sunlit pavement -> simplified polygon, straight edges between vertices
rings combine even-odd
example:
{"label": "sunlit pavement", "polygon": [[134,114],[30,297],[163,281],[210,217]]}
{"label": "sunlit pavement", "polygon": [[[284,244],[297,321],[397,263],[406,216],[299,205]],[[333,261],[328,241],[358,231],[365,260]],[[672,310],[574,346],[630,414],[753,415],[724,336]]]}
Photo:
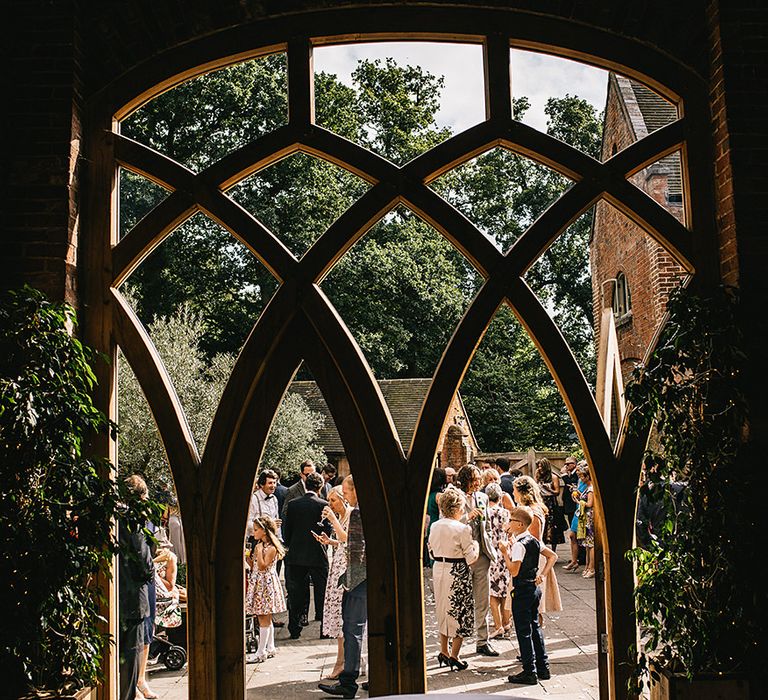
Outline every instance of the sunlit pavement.
{"label": "sunlit pavement", "polygon": [[[550,698],[555,697],[579,699],[598,698],[597,648],[595,614],[595,581],[562,571],[562,564],[558,561],[557,570],[564,611],[545,616],[545,635],[550,661],[552,678],[535,686],[516,686],[507,682],[507,676],[522,669],[515,659],[518,652],[515,640],[493,640],[492,644],[500,653],[499,658],[474,655],[474,640],[466,640],[463,657],[469,664],[469,668],[461,672],[452,672],[437,664],[438,645],[430,573],[425,574],[427,634],[427,663],[429,692],[451,694],[467,693],[522,698]],[[277,656],[261,664],[248,664],[246,668],[247,699],[266,698],[329,697],[317,689],[317,685],[331,670],[335,661],[336,641],[320,639],[320,622],[311,622],[299,640],[290,640],[286,627],[276,629]],[[187,700],[187,668],[172,673],[160,666],[150,671],[148,678],[151,687],[162,700]],[[560,546],[559,553],[563,559],[568,559],[564,546]],[[357,697],[367,697],[367,693],[360,691]]]}

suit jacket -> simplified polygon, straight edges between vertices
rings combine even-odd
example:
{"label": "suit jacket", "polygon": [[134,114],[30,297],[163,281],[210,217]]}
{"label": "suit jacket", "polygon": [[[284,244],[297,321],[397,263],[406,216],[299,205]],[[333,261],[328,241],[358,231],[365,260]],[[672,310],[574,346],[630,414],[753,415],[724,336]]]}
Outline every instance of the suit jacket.
{"label": "suit jacket", "polygon": [[329,503],[312,492],[308,492],[303,497],[292,500],[286,503],[286,513],[283,525],[283,532],[284,540],[288,550],[285,560],[287,564],[315,567],[328,566],[328,559],[326,549],[312,536],[312,531],[331,533],[331,524],[326,520],[322,526],[317,524],[321,518],[322,510]]}
{"label": "suit jacket", "polygon": [[281,518],[286,495],[289,489],[278,481],[275,491],[275,495],[278,501],[278,512],[281,513]]}
{"label": "suit jacket", "polygon": [[[465,514],[462,518],[462,522],[469,524],[471,528],[473,539],[478,542],[480,548],[480,552],[488,557],[491,562],[495,562],[497,558],[495,547],[493,545],[491,535],[491,524],[487,514],[489,505],[487,494],[478,491],[470,495],[465,495]],[[476,507],[482,511],[483,515],[470,521],[468,519],[469,512]]]}
{"label": "suit jacket", "polygon": [[306,488],[303,481],[300,479],[294,484],[286,489],[283,505],[281,509],[281,517],[284,521],[286,518],[288,502],[300,498],[306,493]]}

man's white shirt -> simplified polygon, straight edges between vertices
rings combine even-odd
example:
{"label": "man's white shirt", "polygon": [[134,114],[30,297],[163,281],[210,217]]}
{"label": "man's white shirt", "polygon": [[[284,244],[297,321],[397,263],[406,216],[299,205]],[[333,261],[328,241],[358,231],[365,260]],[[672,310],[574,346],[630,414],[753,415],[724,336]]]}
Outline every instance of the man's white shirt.
{"label": "man's white shirt", "polygon": [[[252,495],[248,516],[248,531],[250,535],[253,531],[253,520],[257,517],[265,515],[270,517],[276,520],[280,518],[277,497],[273,494],[268,497],[260,487]],[[278,528],[278,537],[282,538],[280,528]]]}

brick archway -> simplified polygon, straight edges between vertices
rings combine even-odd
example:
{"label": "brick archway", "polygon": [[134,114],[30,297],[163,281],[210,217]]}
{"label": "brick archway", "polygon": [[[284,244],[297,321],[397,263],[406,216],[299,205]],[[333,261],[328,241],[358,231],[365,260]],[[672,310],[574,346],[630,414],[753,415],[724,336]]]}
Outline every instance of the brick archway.
{"label": "brick archway", "polygon": [[[631,568],[622,555],[632,542],[634,495],[643,444],[625,436],[612,448],[591,392],[563,337],[521,276],[571,221],[603,196],[645,229],[692,273],[713,243],[712,206],[700,164],[707,137],[706,94],[692,74],[644,46],[571,23],[510,12],[400,7],[306,13],[227,30],[171,51],[132,70],[93,99],[89,113],[90,185],[84,255],[90,313],[85,330],[91,343],[112,356],[119,345],[137,375],[159,427],[174,473],[182,509],[194,526],[187,531],[190,566],[190,696],[237,699],[244,696],[241,543],[247,509],[247,495],[275,410],[299,362],[305,359],[324,394],[355,470],[366,527],[381,534],[370,542],[370,642],[372,693],[424,692],[426,687],[421,572],[421,522],[441,425],[473,352],[500,304],[508,303],[534,340],[560,388],[593,469],[604,540],[604,581],[598,579],[598,628],[607,630],[601,653],[601,697],[622,697],[626,687],[625,651],[634,639]],[[459,324],[437,368],[408,454],[400,446],[387,409],[362,353],[318,285],[333,265],[379,217],[403,202],[459,248],[486,280]],[[170,381],[147,336],[116,288],[173,228],[199,208],[223,224],[276,276],[282,285],[252,330],[222,398],[204,455],[198,456]],[[481,43],[485,53],[487,120],[399,167],[314,125],[311,60],[312,44],[361,40],[366,36]],[[118,134],[117,122],[161,90],[208,70],[273,51],[287,51],[289,64],[289,125],[247,145],[196,175],[174,162]],[[512,120],[509,75],[509,46],[537,49],[590,61],[644,80],[679,106],[681,118],[602,163]],[[222,188],[294,151],[306,151],[360,174],[373,184],[370,190],[326,231],[299,262],[271,233],[224,194]],[[426,186],[436,176],[498,144],[541,162],[572,178],[576,183],[536,221],[504,256],[469,222]],[[675,149],[682,149],[690,190],[690,231],[626,181],[628,176]],[[111,214],[117,165],[143,173],[167,186],[173,193],[118,243]],[[112,403],[113,376],[102,383],[104,408]]]}

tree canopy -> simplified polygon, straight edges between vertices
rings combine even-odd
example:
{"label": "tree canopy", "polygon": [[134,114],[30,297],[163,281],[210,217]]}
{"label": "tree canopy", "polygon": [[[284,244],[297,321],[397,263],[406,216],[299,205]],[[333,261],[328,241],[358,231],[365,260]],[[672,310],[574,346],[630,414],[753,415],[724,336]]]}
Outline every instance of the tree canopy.
{"label": "tree canopy", "polygon": [[[402,206],[384,217],[336,265],[321,285],[355,337],[378,378],[430,376],[460,318],[482,282],[467,260],[439,233]],[[145,323],[172,315],[183,303],[199,315],[202,328],[200,347],[209,361],[221,354],[235,355],[278,284],[265,268],[218,225],[199,213],[180,227],[143,264],[131,278],[138,313]],[[122,132],[197,170],[242,144],[285,123],[287,104],[284,56],[275,56],[251,61],[194,79],[158,97],[123,122]],[[461,391],[481,447],[489,451],[572,445],[576,438],[561,397],[534,345],[507,308],[500,309],[468,370]],[[330,74],[317,74],[315,82],[317,124],[402,164],[452,135],[436,121],[443,80],[415,66],[401,66],[389,60],[360,61],[349,87]],[[356,176],[318,158],[296,153],[240,182],[228,193],[284,241],[299,256],[369,187]],[[506,250],[570,184],[564,177],[526,158],[503,149],[493,149],[439,178],[431,186],[475,223],[501,249]],[[588,214],[575,222],[529,271],[526,279],[561,328],[590,380],[594,374],[588,239],[591,222]],[[548,132],[596,157],[599,151],[601,120],[587,101],[569,96],[547,102]],[[141,176],[128,175],[121,182],[121,218],[127,225],[138,220],[163,194]],[[519,97],[515,106],[518,118],[524,114],[528,100]]]}

